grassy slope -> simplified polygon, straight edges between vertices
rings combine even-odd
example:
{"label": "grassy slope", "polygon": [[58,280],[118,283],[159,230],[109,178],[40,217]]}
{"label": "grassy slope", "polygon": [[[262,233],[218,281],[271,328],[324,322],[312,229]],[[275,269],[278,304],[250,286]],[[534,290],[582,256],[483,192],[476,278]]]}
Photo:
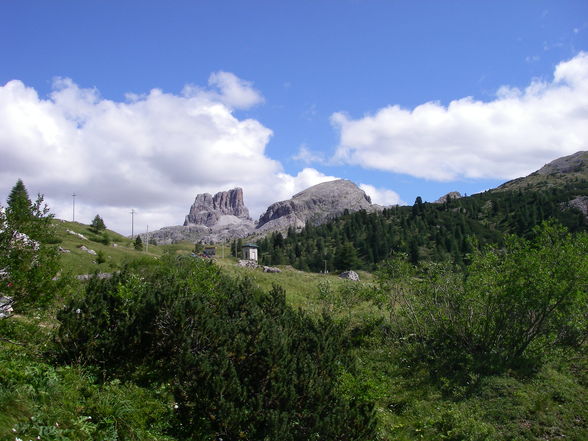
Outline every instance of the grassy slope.
{"label": "grassy slope", "polygon": [[[149,246],[149,251],[136,251],[133,247],[130,239],[110,230],[106,230],[111,240],[111,245],[105,245],[98,241],[100,237],[91,232],[88,225],[75,222],[55,220],[57,236],[61,241],[60,246],[72,252],[61,254],[62,269],[75,275],[80,274],[91,274],[95,272],[111,272],[121,268],[124,263],[134,259],[148,257],[158,258],[166,252],[177,254],[190,254],[193,248],[193,244],[186,242],[171,245]],[[321,312],[323,307],[318,297],[317,284],[327,281],[334,290],[346,284],[352,283],[339,278],[335,273],[326,275],[299,271],[289,266],[281,266],[282,273],[265,273],[259,269],[245,268],[236,265],[237,259],[230,256],[230,247],[226,246],[217,246],[217,257],[215,261],[222,267],[225,272],[233,276],[251,278],[256,285],[265,290],[270,290],[275,283],[281,286],[286,290],[288,300],[293,307],[317,313]],[[79,248],[83,245],[97,252],[102,251],[107,262],[100,264],[96,264],[96,257]],[[362,282],[370,282],[374,279],[371,274],[359,271]],[[88,241],[66,231],[68,230],[83,234]]]}
{"label": "grassy slope", "polygon": [[[527,379],[508,375],[485,378],[473,391],[444,391],[426,381],[426,373],[406,369],[395,350],[393,342],[375,333],[356,345],[357,365],[354,372],[342,372],[341,393],[353,396],[366,396],[375,401],[380,422],[380,439],[387,440],[439,439],[478,440],[558,439],[562,438],[578,440],[588,439],[588,390],[586,373],[579,374],[576,363],[560,366],[547,366],[535,376]],[[289,267],[281,267],[282,273],[264,273],[259,270],[238,267],[233,256],[215,259],[226,273],[239,277],[247,277],[265,291],[277,283],[286,290],[288,302],[293,306],[317,314],[328,308],[340,317],[351,318],[350,326],[362,325],[372,318],[382,316],[382,312],[365,301],[341,302],[334,307],[319,296],[319,284],[328,283],[334,293],[340,293],[350,286],[364,286],[373,281],[373,275],[361,272],[362,284],[340,280],[337,276],[302,272]],[[130,245],[130,240],[113,232],[108,232],[117,247],[81,239],[64,231],[69,229],[92,237],[87,225],[58,221],[57,227],[62,247],[73,251],[62,255],[63,267],[77,274],[118,269],[126,260],[147,256],[160,257],[165,251],[182,254],[190,253],[193,244],[185,243],[157,247],[151,245],[149,253],[135,251]],[[81,244],[104,253],[108,261],[100,265],[94,263],[96,257],[78,249]]]}

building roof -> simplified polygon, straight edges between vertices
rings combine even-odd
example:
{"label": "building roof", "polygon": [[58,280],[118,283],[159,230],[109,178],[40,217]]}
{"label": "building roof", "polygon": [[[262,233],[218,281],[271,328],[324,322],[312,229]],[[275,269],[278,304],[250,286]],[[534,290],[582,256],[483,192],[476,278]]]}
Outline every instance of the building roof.
{"label": "building roof", "polygon": [[256,245],[251,243],[248,243],[241,246],[244,248],[260,248]]}

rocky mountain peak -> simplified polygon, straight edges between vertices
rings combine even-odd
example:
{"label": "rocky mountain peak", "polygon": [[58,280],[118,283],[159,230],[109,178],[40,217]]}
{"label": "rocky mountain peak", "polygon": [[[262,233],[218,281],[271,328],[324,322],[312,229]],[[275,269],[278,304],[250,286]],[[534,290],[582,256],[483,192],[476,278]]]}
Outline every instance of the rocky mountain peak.
{"label": "rocky mountain peak", "polygon": [[458,199],[462,197],[461,193],[457,191],[452,191],[442,196],[433,203],[444,203],[450,200]]}
{"label": "rocky mountain peak", "polygon": [[239,219],[250,220],[249,212],[243,201],[243,191],[240,187],[226,191],[218,192],[213,196],[207,193],[197,195],[184,222],[184,226],[197,225],[203,225],[210,227],[216,225],[223,216],[233,216]]}
{"label": "rocky mountain peak", "polygon": [[572,173],[586,172],[588,169],[588,151],[580,151],[573,154],[559,158],[545,165],[535,173],[539,175],[548,175]]}
{"label": "rocky mountain peak", "polygon": [[301,228],[309,222],[319,224],[344,213],[345,211],[374,210],[370,197],[352,182],[347,180],[340,179],[315,185],[295,195],[289,200],[273,203],[260,218],[257,227],[259,231],[276,230],[284,230],[291,226],[297,228]]}

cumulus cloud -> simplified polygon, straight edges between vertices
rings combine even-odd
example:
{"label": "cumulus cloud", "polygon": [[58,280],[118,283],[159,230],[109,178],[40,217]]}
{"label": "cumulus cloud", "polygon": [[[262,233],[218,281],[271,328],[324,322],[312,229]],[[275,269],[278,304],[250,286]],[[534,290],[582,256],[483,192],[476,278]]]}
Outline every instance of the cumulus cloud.
{"label": "cumulus cloud", "polygon": [[558,65],[550,81],[534,80],[523,90],[506,86],[500,88],[495,99],[489,102],[478,101],[469,97],[452,101],[447,107],[435,102],[425,103],[409,110],[396,105],[383,108],[373,114],[355,120],[341,112],[331,115],[331,122],[340,132],[340,139],[334,160],[344,163],[442,181],[464,178],[484,178],[509,179],[528,174],[555,158],[588,148],[588,53],[581,52],[573,58]]}
{"label": "cumulus cloud", "polygon": [[391,190],[383,188],[377,188],[371,185],[365,184],[360,184],[359,186],[371,199],[372,203],[381,205],[385,206],[396,205],[405,205],[405,202],[401,200],[400,196],[395,192]]}
{"label": "cumulus cloud", "polygon": [[324,156],[322,152],[316,152],[309,149],[306,144],[302,144],[299,148],[298,152],[292,159],[303,162],[303,163],[308,164],[315,163],[324,164],[325,160]]}
{"label": "cumulus cloud", "polygon": [[104,99],[96,89],[82,89],[70,79],[56,79],[51,95],[41,98],[36,91],[15,79],[0,88],[0,186],[6,194],[18,178],[22,178],[32,194],[42,191],[58,217],[71,219],[72,192],[76,192],[76,219],[88,223],[97,212],[104,218],[108,226],[124,233],[130,233],[130,208],[137,210],[135,231],[142,231],[148,223],[152,229],[181,223],[195,195],[202,192],[215,192],[239,186],[244,188],[246,201],[254,216],[279,197],[285,199],[309,182],[316,183],[328,178],[313,169],[305,169],[296,176],[286,175],[280,163],[268,157],[264,151],[273,132],[255,119],[237,119],[232,110],[246,108],[264,101],[261,95],[251,84],[226,71],[210,75],[209,88],[186,87],[181,94],[172,94],[155,89],[144,95],[130,95],[123,103]]}

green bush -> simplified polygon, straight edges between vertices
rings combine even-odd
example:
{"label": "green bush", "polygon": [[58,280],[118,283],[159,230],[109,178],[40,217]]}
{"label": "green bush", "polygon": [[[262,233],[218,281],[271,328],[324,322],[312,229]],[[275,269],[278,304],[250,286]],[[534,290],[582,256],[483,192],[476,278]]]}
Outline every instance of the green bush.
{"label": "green bush", "polygon": [[545,224],[534,231],[536,238],[532,241],[512,236],[508,238],[503,249],[489,249],[471,255],[471,264],[462,275],[445,264],[429,264],[420,268],[420,272],[404,263],[388,264],[380,275],[384,287],[389,293],[392,317],[399,343],[407,350],[413,362],[425,362],[429,367],[431,374],[439,379],[455,379],[470,384],[476,381],[476,376],[502,372],[508,369],[536,370],[554,351],[578,348],[588,336],[588,325],[586,319],[588,312],[588,234],[582,233],[572,237],[562,227],[552,224]]}
{"label": "green bush", "polygon": [[170,258],[146,270],[127,270],[109,280],[91,280],[85,296],[68,304],[58,317],[61,324],[57,341],[60,348],[58,356],[64,362],[76,361],[96,366],[105,379],[116,378],[169,387],[178,406],[176,413],[179,422],[174,433],[182,439],[266,440],[373,440],[375,422],[372,405],[364,400],[345,400],[337,393],[338,373],[346,360],[347,346],[344,328],[325,317],[314,319],[287,306],[284,292],[277,287],[267,294],[257,290],[247,280],[237,281],[225,278],[213,264],[189,258]]}

